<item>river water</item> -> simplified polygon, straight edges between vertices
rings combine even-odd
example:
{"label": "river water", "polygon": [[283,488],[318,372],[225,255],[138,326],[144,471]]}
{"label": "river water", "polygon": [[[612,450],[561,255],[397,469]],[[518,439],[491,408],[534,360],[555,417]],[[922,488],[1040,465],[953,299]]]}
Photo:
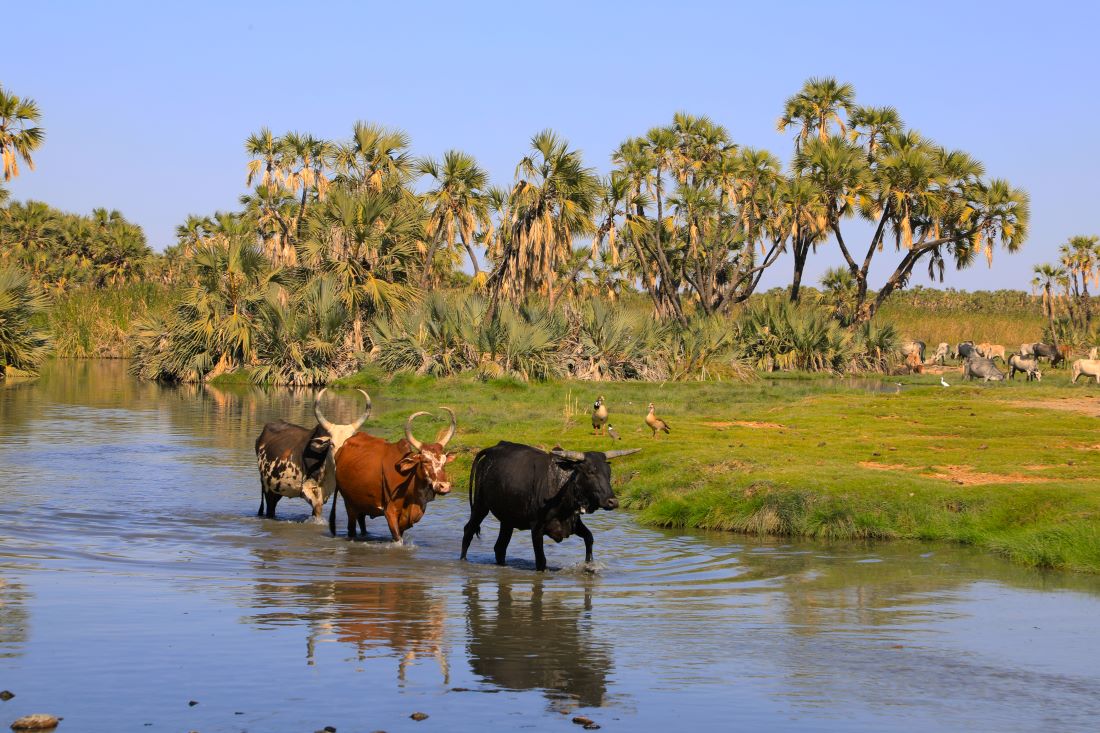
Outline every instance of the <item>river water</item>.
{"label": "river water", "polygon": [[314,731],[331,725],[340,731],[580,730],[570,719],[583,714],[611,731],[702,729],[779,731],[1096,730],[1100,727],[1100,578],[1026,570],[970,550],[923,544],[836,545],[752,540],[733,535],[658,531],[638,526],[627,512],[599,512],[589,523],[596,537],[596,572],[581,566],[583,543],[575,537],[547,549],[552,573],[534,573],[529,538],[517,532],[506,569],[491,564],[495,522],[490,517],[466,564],[456,559],[468,507],[463,490],[435,501],[403,547],[390,544],[382,519],[368,525],[371,541],[350,543],[309,522],[304,500],[282,500],[276,521],[255,518],[259,494],[252,444],[264,421],[278,417],[309,422],[310,396],[303,392],[157,387],[127,378],[122,362],[60,361],[49,364],[39,381],[0,387],[0,497],[0,687],[17,695],[0,706],[0,728],[26,712],[63,715],[62,731]]}

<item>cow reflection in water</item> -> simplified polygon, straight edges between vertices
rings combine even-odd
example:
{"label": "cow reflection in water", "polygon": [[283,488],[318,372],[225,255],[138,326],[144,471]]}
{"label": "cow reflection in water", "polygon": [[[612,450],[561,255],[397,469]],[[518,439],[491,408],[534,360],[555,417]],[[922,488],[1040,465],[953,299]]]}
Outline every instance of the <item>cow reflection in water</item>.
{"label": "cow reflection in water", "polygon": [[[319,642],[335,642],[354,645],[360,663],[371,657],[381,658],[397,656],[397,678],[404,682],[409,666],[422,658],[434,658],[445,684],[449,683],[449,667],[445,651],[446,606],[442,598],[432,594],[428,586],[417,583],[365,577],[360,579],[351,579],[297,584],[261,583],[257,585],[255,604],[258,609],[272,609],[256,613],[250,620],[261,626],[309,624],[305,650],[308,665],[314,666]],[[302,614],[301,608],[311,609]]]}
{"label": "cow reflection in water", "polygon": [[553,701],[566,697],[582,706],[595,707],[604,703],[612,653],[596,636],[591,625],[592,596],[590,587],[585,586],[583,600],[570,589],[545,591],[541,579],[513,583],[502,579],[499,584],[468,582],[464,587],[468,633],[468,653],[472,672],[498,687],[514,690],[540,689]]}

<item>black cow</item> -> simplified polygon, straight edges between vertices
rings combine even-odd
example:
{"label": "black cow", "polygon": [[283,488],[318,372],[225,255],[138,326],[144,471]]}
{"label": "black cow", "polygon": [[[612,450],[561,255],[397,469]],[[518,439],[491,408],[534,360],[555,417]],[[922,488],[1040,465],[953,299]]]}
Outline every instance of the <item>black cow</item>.
{"label": "black cow", "polygon": [[313,517],[320,518],[324,504],[335,488],[335,453],[343,444],[369,417],[371,409],[371,399],[365,391],[359,390],[366,399],[366,410],[355,422],[347,424],[332,423],[325,418],[320,409],[320,399],[326,390],[322,390],[317,397],[313,410],[319,423],[312,430],[283,420],[268,422],[254,444],[261,481],[261,501],[257,516],[266,514],[267,518],[274,518],[276,505],[282,497],[302,497],[311,505]]}
{"label": "black cow", "polygon": [[599,509],[614,510],[619,504],[611,487],[609,459],[637,452],[641,449],[594,452],[567,451],[557,448],[549,452],[525,445],[503,441],[478,453],[472,464],[469,491],[471,516],[464,528],[461,556],[464,560],[474,534],[480,535],[480,524],[490,512],[500,521],[500,532],[494,547],[497,564],[505,564],[506,551],[514,529],[531,530],[537,570],[546,570],[546,560],[543,548],[543,535],[558,542],[575,533],[584,538],[587,563],[592,561],[593,536],[579,516]]}
{"label": "black cow", "polygon": [[1031,347],[1032,354],[1038,358],[1046,358],[1050,360],[1052,369],[1066,359],[1057,346],[1044,343],[1033,343]]}

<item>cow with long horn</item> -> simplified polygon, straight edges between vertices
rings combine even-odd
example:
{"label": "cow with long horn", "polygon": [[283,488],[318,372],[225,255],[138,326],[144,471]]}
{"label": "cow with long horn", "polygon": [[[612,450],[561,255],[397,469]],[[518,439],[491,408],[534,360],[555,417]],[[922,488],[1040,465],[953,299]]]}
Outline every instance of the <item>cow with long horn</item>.
{"label": "cow with long horn", "polygon": [[472,538],[480,533],[480,525],[490,512],[500,521],[500,532],[494,548],[496,564],[505,565],[507,548],[514,530],[530,530],[537,570],[542,571],[547,567],[543,544],[544,535],[559,543],[573,533],[581,536],[585,544],[585,562],[592,562],[593,535],[580,516],[600,509],[613,510],[619,506],[611,485],[610,460],[635,453],[641,449],[579,452],[556,448],[548,452],[530,446],[503,441],[478,453],[472,465],[469,491],[471,517],[465,526],[460,557],[465,560]]}
{"label": "cow with long horn", "polygon": [[320,402],[327,389],[322,389],[315,398],[314,413],[318,423],[312,430],[283,420],[268,422],[254,444],[261,481],[261,503],[256,515],[274,519],[277,502],[284,497],[302,497],[311,505],[313,518],[321,518],[323,505],[335,488],[335,457],[343,445],[363,424],[370,416],[372,404],[370,396],[363,390],[357,390],[364,396],[366,403],[363,413],[353,423],[341,424],[327,420],[321,410]]}
{"label": "cow with long horn", "polygon": [[[404,533],[423,517],[427,503],[451,491],[451,482],[446,472],[446,465],[455,459],[454,453],[446,453],[445,448],[455,434],[457,423],[454,413],[450,408],[440,407],[449,417],[449,426],[441,431],[434,442],[422,442],[413,435],[412,429],[415,419],[432,413],[420,411],[409,416],[404,426],[405,438],[395,443],[362,433],[352,436],[345,444],[336,461],[336,491],[343,497],[348,523],[348,538],[355,538],[357,525],[365,536],[365,518],[385,517],[393,541],[400,542]],[[336,535],[336,503],[334,499],[329,520],[331,534]]]}

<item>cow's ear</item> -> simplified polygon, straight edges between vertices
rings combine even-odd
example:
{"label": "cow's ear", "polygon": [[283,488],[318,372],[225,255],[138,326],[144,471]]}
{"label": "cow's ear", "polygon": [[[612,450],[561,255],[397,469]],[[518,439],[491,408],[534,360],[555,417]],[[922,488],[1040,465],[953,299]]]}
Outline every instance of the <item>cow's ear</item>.
{"label": "cow's ear", "polygon": [[450,463],[454,461],[456,457],[456,454],[451,453],[446,455],[446,463]]}
{"label": "cow's ear", "polygon": [[407,473],[415,469],[419,462],[419,453],[406,454],[397,465],[398,472]]}

